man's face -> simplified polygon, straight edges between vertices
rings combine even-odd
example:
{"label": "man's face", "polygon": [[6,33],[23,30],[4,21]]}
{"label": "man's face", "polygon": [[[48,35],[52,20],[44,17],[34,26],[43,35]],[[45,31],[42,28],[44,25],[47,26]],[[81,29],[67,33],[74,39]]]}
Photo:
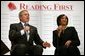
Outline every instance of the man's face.
{"label": "man's face", "polygon": [[29,15],[28,11],[23,11],[21,14],[20,20],[25,23],[26,22],[30,21],[29,20]]}

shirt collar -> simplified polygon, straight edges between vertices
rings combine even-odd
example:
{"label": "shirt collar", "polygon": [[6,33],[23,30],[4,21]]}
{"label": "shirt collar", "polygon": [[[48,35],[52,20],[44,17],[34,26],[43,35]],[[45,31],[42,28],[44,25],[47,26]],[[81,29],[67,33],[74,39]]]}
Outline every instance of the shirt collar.
{"label": "shirt collar", "polygon": [[[20,21],[23,26],[24,26],[25,23],[21,21]],[[29,24],[27,21],[26,24]]]}
{"label": "shirt collar", "polygon": [[22,23],[23,27],[25,23],[21,21],[21,25]]}

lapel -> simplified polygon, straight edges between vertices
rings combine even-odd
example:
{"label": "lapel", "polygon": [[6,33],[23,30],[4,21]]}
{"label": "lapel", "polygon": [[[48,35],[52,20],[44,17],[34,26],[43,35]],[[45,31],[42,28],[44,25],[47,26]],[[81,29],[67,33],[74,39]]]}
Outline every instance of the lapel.
{"label": "lapel", "polygon": [[23,26],[21,22],[19,24],[20,30],[23,29]]}

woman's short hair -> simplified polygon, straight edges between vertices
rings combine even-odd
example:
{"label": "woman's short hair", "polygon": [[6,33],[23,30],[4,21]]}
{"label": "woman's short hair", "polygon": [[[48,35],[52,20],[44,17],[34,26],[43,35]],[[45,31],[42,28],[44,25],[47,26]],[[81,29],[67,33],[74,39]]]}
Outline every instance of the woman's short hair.
{"label": "woman's short hair", "polygon": [[66,26],[68,23],[68,17],[64,14],[62,14],[58,16],[56,21],[58,26],[61,25],[60,22],[61,18],[64,16],[66,16],[67,22]]}

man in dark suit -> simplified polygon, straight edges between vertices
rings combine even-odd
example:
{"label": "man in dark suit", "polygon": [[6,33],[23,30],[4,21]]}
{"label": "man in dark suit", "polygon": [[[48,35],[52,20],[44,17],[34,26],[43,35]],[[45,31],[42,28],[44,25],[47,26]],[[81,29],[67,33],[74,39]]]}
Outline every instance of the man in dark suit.
{"label": "man in dark suit", "polygon": [[[22,10],[19,14],[20,23],[11,24],[10,26],[9,35],[9,40],[10,40],[12,44],[11,51],[11,55],[42,55],[43,49],[42,47],[47,48],[45,47],[50,47],[50,44],[46,42],[42,41],[38,34],[37,29],[37,28],[28,24],[29,20],[29,14],[27,10]],[[33,41],[34,41],[36,45],[33,45]]]}

